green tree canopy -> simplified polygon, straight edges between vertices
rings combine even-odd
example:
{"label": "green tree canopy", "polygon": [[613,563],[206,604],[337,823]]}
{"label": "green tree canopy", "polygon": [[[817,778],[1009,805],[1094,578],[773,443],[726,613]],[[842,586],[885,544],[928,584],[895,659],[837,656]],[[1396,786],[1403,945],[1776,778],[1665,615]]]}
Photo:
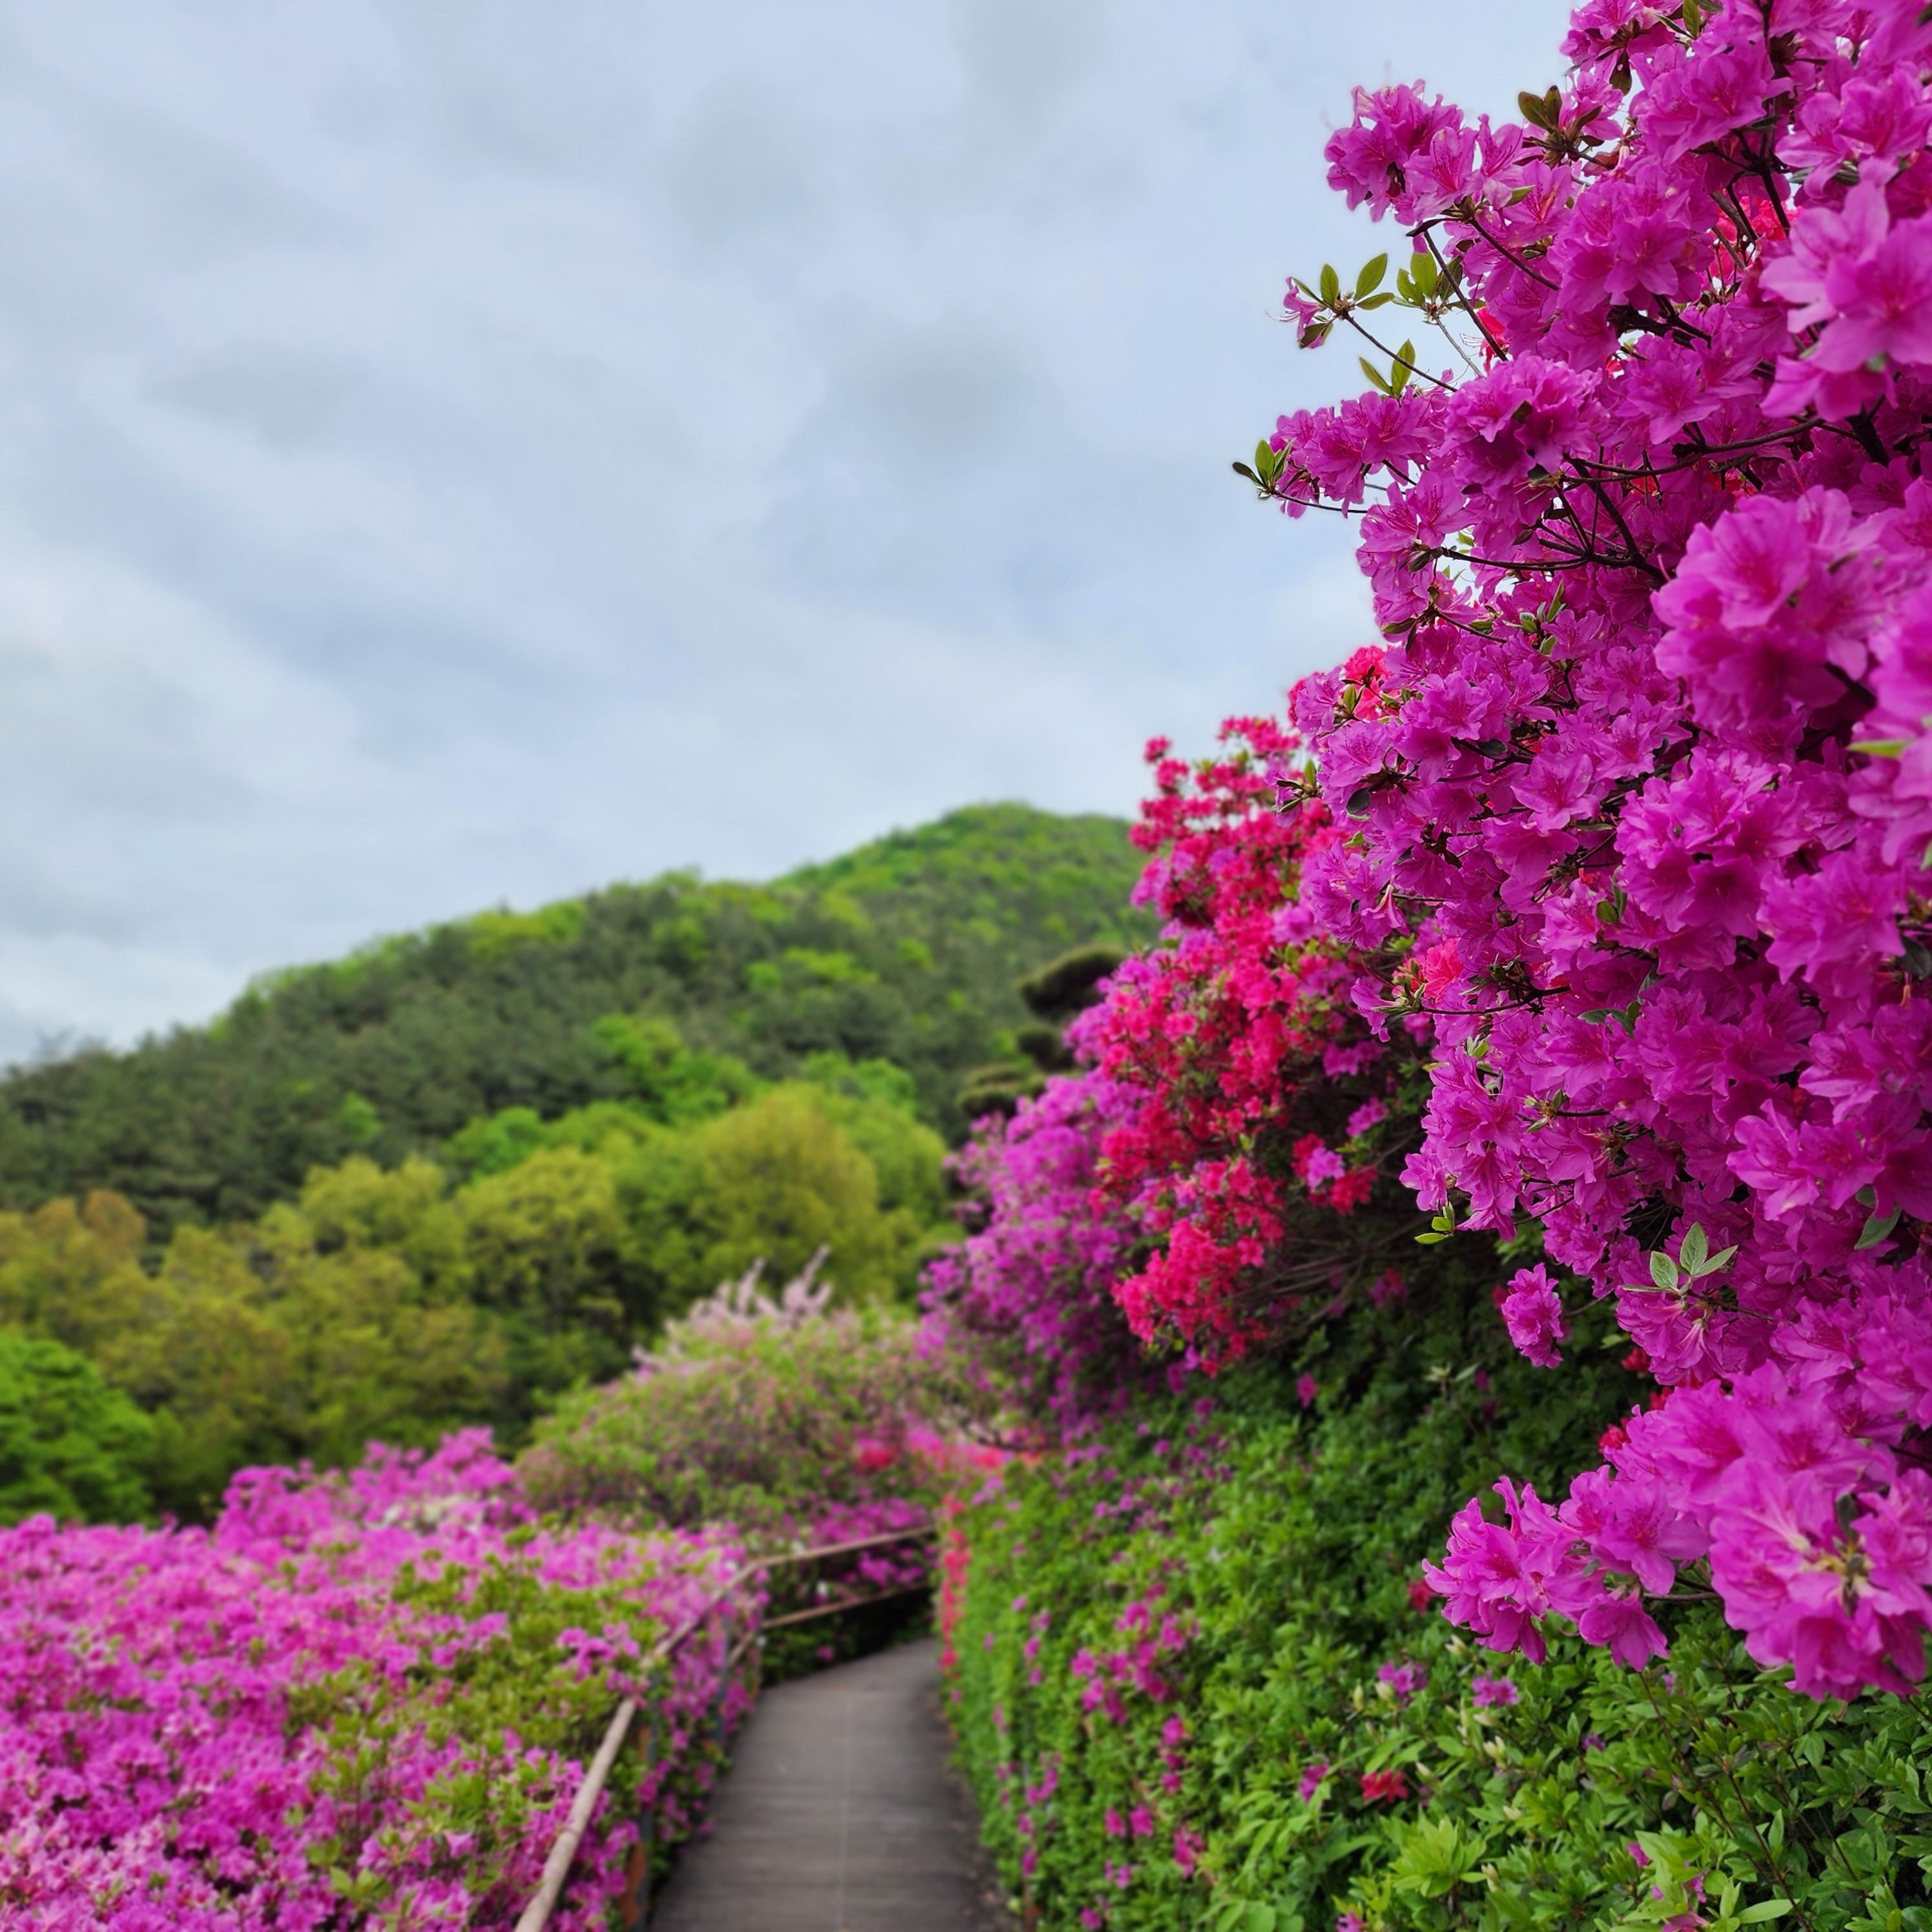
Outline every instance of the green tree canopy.
{"label": "green tree canopy", "polygon": [[69,1349],[48,1340],[0,1330],[0,1524],[11,1524],[43,1511],[64,1520],[123,1521],[147,1516],[153,1505],[142,1473],[152,1453],[154,1426],[126,1395],[110,1386],[93,1366]]}

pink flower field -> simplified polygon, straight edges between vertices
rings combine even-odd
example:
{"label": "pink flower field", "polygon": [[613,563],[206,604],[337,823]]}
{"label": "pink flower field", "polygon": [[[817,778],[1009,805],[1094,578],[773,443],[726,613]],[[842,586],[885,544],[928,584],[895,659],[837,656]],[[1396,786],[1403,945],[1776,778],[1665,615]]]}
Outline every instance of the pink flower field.
{"label": "pink flower field", "polygon": [[[658,1800],[659,1838],[677,1836],[713,1773],[726,1612],[716,1601],[742,1562],[730,1541],[701,1534],[637,1537],[536,1526],[512,1472],[472,1431],[427,1456],[379,1450],[351,1474],[244,1471],[212,1529],[61,1528],[42,1516],[0,1534],[0,1921],[19,1928],[245,1928],[510,1924],[524,1906],[606,1721],[656,1638],[697,1618],[704,1625],[648,1682],[655,1766],[627,1756],[602,1805],[554,1924],[590,1927],[622,1888],[641,1800]],[[725,1729],[742,1713],[736,1686],[723,1705]]]}

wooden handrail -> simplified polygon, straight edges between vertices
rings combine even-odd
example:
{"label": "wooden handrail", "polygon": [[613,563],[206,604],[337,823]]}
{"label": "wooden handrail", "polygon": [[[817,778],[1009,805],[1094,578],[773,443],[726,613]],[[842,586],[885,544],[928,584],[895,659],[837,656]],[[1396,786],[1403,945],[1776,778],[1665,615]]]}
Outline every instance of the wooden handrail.
{"label": "wooden handrail", "polygon": [[864,1597],[827,1603],[766,1620],[761,1627],[766,1630],[777,1629],[875,1603],[920,1592],[931,1587],[926,1582],[896,1587]]}
{"label": "wooden handrail", "polygon": [[639,1705],[635,1696],[626,1696],[620,1704],[580,1786],[566,1821],[554,1843],[538,1889],[517,1922],[516,1932],[543,1932],[566,1880],[589,1822]]}
{"label": "wooden handrail", "polygon": [[[552,1845],[537,1889],[518,1921],[515,1932],[543,1932],[566,1882],[584,1833],[639,1706],[637,1696],[622,1699],[586,1772],[564,1825]],[[724,1588],[715,1594],[678,1629],[660,1640],[639,1664],[640,1676],[668,1661],[716,1608],[731,1598],[756,1566],[735,1574]]]}
{"label": "wooden handrail", "polygon": [[754,1569],[769,1569],[784,1564],[800,1562],[935,1535],[938,1525],[929,1522],[862,1539],[759,1559],[751,1567]]}
{"label": "wooden handrail", "polygon": [[[544,1932],[596,1808],[640,1706],[638,1698],[631,1695],[622,1700],[588,1768],[566,1821],[548,1856],[537,1890],[518,1921],[514,1932]],[[640,1663],[640,1677],[669,1660],[718,1606],[727,1602],[750,1578],[772,1568],[928,1537],[937,1534],[938,1525],[929,1522],[872,1537],[755,1560],[736,1574],[678,1630],[659,1641]],[[761,1628],[776,1628],[926,1588],[922,1583],[888,1591],[871,1597],[826,1605],[768,1621]],[[752,1640],[749,1635],[733,1650],[727,1664],[726,1677]]]}

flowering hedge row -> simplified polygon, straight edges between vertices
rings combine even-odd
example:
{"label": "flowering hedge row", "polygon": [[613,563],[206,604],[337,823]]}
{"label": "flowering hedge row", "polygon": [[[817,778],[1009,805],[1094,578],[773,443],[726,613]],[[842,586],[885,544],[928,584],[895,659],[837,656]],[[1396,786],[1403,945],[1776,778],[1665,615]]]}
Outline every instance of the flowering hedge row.
{"label": "flowering hedge row", "polygon": [[958,1516],[946,1562],[947,1673],[954,1721],[1005,1882],[1040,1925],[1130,1932],[1530,1932],[1552,1926],[1736,1929],[1781,1918],[1816,1932],[1920,1932],[1931,1922],[1932,1739],[1912,1703],[1882,1697],[1842,1706],[1796,1700],[1751,1664],[1709,1600],[1670,1606],[1671,1664],[1634,1673],[1571,1635],[1552,1636],[1545,1660],[1498,1660],[1434,1613],[1415,1570],[1459,1497],[1505,1466],[1546,1479],[1569,1467],[1632,1390],[1604,1307],[1582,1310],[1571,1346],[1582,1357],[1560,1381],[1511,1354],[1476,1268],[1428,1265],[1412,1304],[1333,1324],[1287,1363],[1251,1365],[1106,1424],[1068,1455],[1017,1463]]}
{"label": "flowering hedge row", "polygon": [[[688,1830],[744,1694],[723,1682],[727,1624],[713,1601],[742,1561],[727,1537],[668,1533],[646,1539],[536,1522],[512,1473],[476,1432],[451,1438],[432,1456],[380,1452],[346,1476],[257,1469],[238,1476],[212,1529],[60,1528],[42,1516],[0,1533],[0,1917],[10,1927],[143,1932],[509,1925],[523,1907],[620,1696],[641,1688],[650,1714],[636,1727],[653,1761],[627,1754],[597,1814],[555,1924],[595,1927],[620,1890],[642,1807],[654,1807],[660,1848]],[[695,1618],[700,1626],[668,1669],[639,1676],[638,1662],[657,1639]],[[759,1600],[740,1586],[740,1622]]]}

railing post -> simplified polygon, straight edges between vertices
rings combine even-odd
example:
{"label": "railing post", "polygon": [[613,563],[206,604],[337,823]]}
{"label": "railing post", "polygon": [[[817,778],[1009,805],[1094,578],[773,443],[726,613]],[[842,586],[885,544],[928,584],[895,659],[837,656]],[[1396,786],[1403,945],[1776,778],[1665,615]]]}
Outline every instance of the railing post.
{"label": "railing post", "polygon": [[722,1632],[717,1688],[714,1699],[713,1722],[715,1742],[721,1754],[724,1748],[727,1724],[733,1618],[731,1606],[728,1600],[724,1610]]}

